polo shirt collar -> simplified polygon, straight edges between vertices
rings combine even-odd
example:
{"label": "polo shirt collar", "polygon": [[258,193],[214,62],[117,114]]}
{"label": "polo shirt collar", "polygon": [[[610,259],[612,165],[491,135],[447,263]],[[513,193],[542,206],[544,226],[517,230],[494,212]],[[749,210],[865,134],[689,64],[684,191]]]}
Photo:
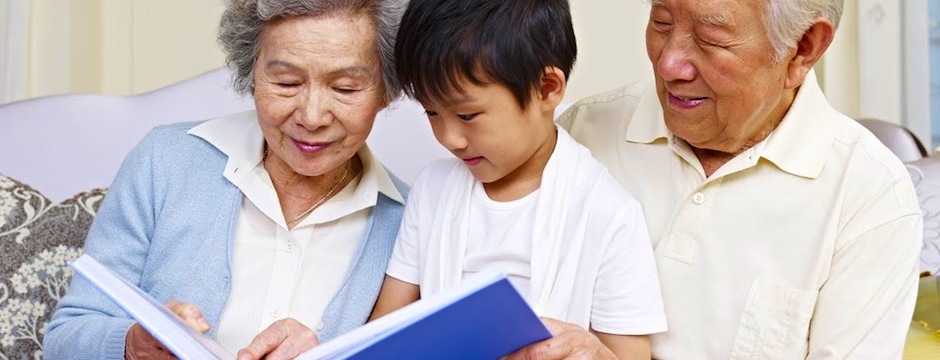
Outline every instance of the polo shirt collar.
{"label": "polo shirt collar", "polygon": [[[824,166],[835,137],[835,126],[830,113],[836,112],[829,104],[819,86],[815,72],[811,70],[807,75],[790,108],[776,129],[763,141],[755,147],[759,156],[771,162],[784,171],[793,175],[808,178],[817,178]],[[663,112],[655,87],[652,83],[641,97],[626,131],[625,138],[626,142],[649,144],[661,139],[668,139],[671,146],[676,140],[665,124]]]}

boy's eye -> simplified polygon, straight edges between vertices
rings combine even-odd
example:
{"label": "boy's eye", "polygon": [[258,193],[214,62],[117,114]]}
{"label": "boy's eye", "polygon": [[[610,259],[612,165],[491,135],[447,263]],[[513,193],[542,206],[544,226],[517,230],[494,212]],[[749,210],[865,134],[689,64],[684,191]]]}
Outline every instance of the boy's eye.
{"label": "boy's eye", "polygon": [[469,121],[476,117],[479,113],[476,113],[472,114],[457,114],[456,116],[460,119],[464,121]]}
{"label": "boy's eye", "polygon": [[438,115],[437,112],[429,110],[425,110],[426,115],[429,117],[433,117]]}

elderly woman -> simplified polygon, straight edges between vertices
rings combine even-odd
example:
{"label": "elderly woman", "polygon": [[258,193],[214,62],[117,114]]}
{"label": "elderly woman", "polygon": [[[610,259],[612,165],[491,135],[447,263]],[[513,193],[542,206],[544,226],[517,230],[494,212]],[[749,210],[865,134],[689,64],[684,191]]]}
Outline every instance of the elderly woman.
{"label": "elderly woman", "polygon": [[[277,321],[293,321],[315,330],[322,342],[365,323],[378,294],[401,218],[406,187],[388,173],[364,145],[377,113],[399,95],[400,88],[392,71],[394,37],[405,2],[400,0],[229,0],[222,18],[219,38],[235,76],[236,90],[254,95],[257,110],[194,124],[180,124],[156,128],[128,155],[88,235],[85,251],[154,297],[233,353],[248,345],[259,332]],[[50,359],[119,359],[169,355],[143,328],[83,279],[76,278],[54,315],[45,337],[45,356]]]}

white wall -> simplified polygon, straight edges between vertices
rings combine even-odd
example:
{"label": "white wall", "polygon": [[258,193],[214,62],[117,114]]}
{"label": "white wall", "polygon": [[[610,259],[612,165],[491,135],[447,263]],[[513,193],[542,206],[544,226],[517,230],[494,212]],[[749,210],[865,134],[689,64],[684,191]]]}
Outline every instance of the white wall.
{"label": "white wall", "polygon": [[[32,3],[28,82],[28,95],[32,97],[67,92],[93,92],[111,94],[133,94],[153,90],[223,65],[223,56],[215,40],[222,4],[220,0],[24,0]],[[650,7],[646,0],[571,0],[572,14],[579,47],[579,59],[573,72],[565,102],[572,102],[591,94],[612,89],[633,81],[651,78],[651,66],[645,52],[644,33]],[[847,0],[844,20],[832,47],[818,68],[825,91],[836,108],[852,116],[881,116],[892,121],[899,121],[900,102],[885,103],[883,98],[865,100],[859,90],[861,73],[873,73],[884,64],[859,61],[860,51],[891,54],[900,49],[900,42],[889,40],[897,31],[886,34],[859,33],[859,4],[884,2],[889,10],[898,7],[894,0]],[[900,91],[900,79],[890,72],[881,77],[889,80],[887,91]],[[890,47],[864,46],[873,36]],[[900,57],[882,56],[884,61],[899,65]],[[897,15],[890,12],[885,16],[898,27]]]}
{"label": "white wall", "polygon": [[578,61],[573,71],[565,101],[572,102],[589,95],[619,87],[630,82],[652,78],[652,69],[645,48],[645,30],[648,19],[650,5],[645,0],[571,0],[572,17],[579,48]]}
{"label": "white wall", "polygon": [[[134,94],[153,90],[223,65],[224,57],[215,40],[218,20],[223,9],[221,0],[32,0],[32,24],[28,95],[32,97],[69,92],[92,92],[110,94]],[[573,73],[566,100],[570,102],[591,94],[617,87],[628,82],[651,77],[651,69],[645,53],[643,37],[649,6],[644,0],[573,0],[571,5],[576,33],[579,43],[579,60]]]}

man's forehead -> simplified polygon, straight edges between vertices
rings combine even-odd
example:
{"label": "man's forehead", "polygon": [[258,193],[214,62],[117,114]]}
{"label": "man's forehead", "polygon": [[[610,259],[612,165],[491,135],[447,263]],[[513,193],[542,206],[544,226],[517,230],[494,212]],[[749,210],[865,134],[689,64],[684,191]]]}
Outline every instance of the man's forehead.
{"label": "man's forehead", "polygon": [[763,7],[762,2],[767,0],[650,0],[651,5],[655,7],[662,7],[668,10],[680,10],[687,13],[692,16],[694,20],[707,24],[716,26],[727,27],[734,25],[749,17],[759,20],[762,14],[760,12]]}

